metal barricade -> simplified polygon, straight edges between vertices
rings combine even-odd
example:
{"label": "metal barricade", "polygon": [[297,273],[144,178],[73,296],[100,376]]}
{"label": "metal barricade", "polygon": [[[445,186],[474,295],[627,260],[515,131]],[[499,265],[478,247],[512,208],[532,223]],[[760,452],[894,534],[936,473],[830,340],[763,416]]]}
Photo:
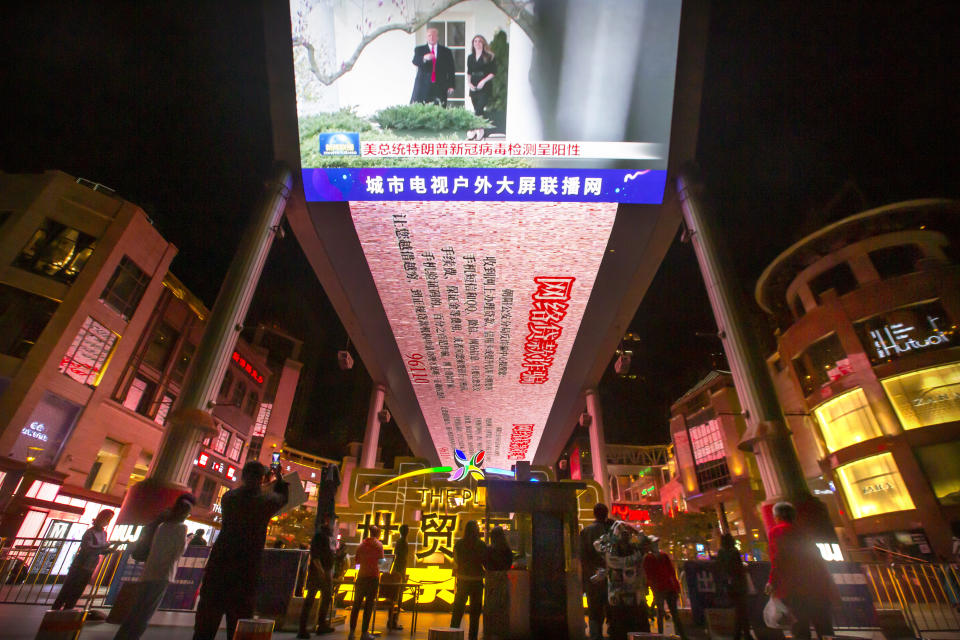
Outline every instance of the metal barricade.
{"label": "metal barricade", "polygon": [[960,631],[960,569],[954,564],[913,563],[897,564],[862,563],[877,609],[900,609],[916,634],[921,635],[925,632],[947,632]]}
{"label": "metal barricade", "polygon": [[[31,604],[49,606],[54,602],[80,544],[80,540],[63,538],[8,538],[0,550],[0,603]],[[125,549],[126,544],[120,544],[110,553],[103,555],[97,568],[79,603],[88,609],[92,606],[100,606],[116,573],[119,554]]]}

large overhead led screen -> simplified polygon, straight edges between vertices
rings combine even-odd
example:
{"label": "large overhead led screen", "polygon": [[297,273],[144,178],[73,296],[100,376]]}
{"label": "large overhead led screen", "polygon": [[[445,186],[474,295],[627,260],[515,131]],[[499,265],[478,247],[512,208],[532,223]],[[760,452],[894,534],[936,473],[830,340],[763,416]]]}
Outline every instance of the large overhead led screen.
{"label": "large overhead led screen", "polygon": [[471,454],[485,449],[485,467],[507,468],[517,460],[533,460],[595,280],[616,215],[616,203],[529,203],[520,208],[511,203],[469,202],[364,202],[350,203],[354,225],[428,429],[443,464],[453,464],[455,448]]}
{"label": "large overhead led screen", "polygon": [[291,0],[292,36],[303,179],[307,201],[418,200],[559,201],[661,203],[665,185],[676,68],[681,2],[677,0],[558,0],[551,2],[502,0]]}

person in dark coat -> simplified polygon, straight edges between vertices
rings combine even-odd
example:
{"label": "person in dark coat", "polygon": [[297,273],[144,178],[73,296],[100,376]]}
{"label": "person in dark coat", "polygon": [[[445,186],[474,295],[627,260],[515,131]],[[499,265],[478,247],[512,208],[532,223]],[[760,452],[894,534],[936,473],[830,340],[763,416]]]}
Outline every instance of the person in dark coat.
{"label": "person in dark coat", "polygon": [[84,590],[89,583],[98,564],[101,555],[109,553],[113,548],[113,544],[107,542],[107,535],[105,528],[113,518],[115,512],[109,509],[100,512],[94,520],[93,524],[83,535],[79,546],[60,591],[51,608],[55,610],[64,609],[71,609],[75,607]]}
{"label": "person in dark coat", "polygon": [[595,522],[583,528],[580,534],[582,581],[583,590],[586,595],[589,625],[589,640],[601,640],[605,615],[607,596],[607,582],[604,576],[598,576],[597,572],[605,567],[604,557],[595,547],[595,542],[608,532],[613,523],[608,517],[608,507],[602,503],[597,503],[593,508]]}
{"label": "person in dark coat", "polygon": [[189,541],[189,546],[207,546],[207,541],[205,540],[204,533],[203,529],[197,529]]}
{"label": "person in dark coat", "polygon": [[726,594],[733,606],[735,614],[735,627],[733,640],[751,639],[747,599],[748,593],[747,574],[734,538],[731,534],[726,533],[721,536],[721,543],[716,559],[717,571],[721,587]]}
{"label": "person in dark coat", "polygon": [[270,491],[263,491],[260,487],[268,472],[262,464],[255,460],[246,463],[242,471],[242,486],[225,493],[221,499],[222,523],[221,531],[212,547],[201,586],[195,620],[194,640],[213,640],[223,615],[227,617],[227,638],[233,638],[238,619],[252,617],[260,571],[262,551],[266,541],[266,532],[270,519],[287,503],[289,492],[288,484],[283,480],[279,467],[273,470],[276,479]]}
{"label": "person in dark coat", "polygon": [[[493,79],[496,73],[496,64],[494,58],[494,54],[485,38],[478,34],[472,40],[472,51],[468,57],[467,62],[469,89],[469,94],[474,107],[475,115],[483,117],[486,106],[493,98]],[[467,132],[467,138],[481,140],[485,131],[481,128]]]}
{"label": "person in dark coat", "polygon": [[484,573],[483,562],[487,554],[487,547],[480,537],[479,527],[476,521],[471,520],[466,523],[464,536],[454,544],[454,552],[456,587],[450,626],[456,628],[460,626],[468,598],[470,603],[468,640],[478,640],[479,626],[483,605],[483,579]]}
{"label": "person in dark coat", "polygon": [[[401,584],[406,581],[406,576],[408,556],[408,544],[407,537],[409,529],[406,524],[401,524],[398,530],[398,538],[394,545],[393,553],[394,557],[393,563],[391,569],[391,574],[398,576],[398,582]],[[402,589],[398,588],[395,593],[388,618],[387,626],[388,630],[404,630],[398,621],[400,610],[399,604],[402,594]]]}
{"label": "person in dark coat", "polygon": [[301,610],[298,638],[310,638],[310,634],[307,628],[307,624],[310,612],[318,590],[322,594],[317,618],[316,633],[321,634],[331,633],[336,630],[328,623],[328,616],[332,601],[332,585],[335,554],[333,536],[329,518],[325,518],[320,527],[319,531],[313,536],[310,546],[310,563],[308,569],[306,586],[307,594]]}
{"label": "person in dark coat", "polygon": [[455,65],[453,56],[450,49],[438,43],[439,35],[437,28],[428,28],[426,34],[427,44],[415,47],[412,63],[417,67],[413,91],[410,103],[437,103],[445,106],[448,98],[454,93],[455,79]]}
{"label": "person in dark coat", "polygon": [[337,490],[341,484],[341,479],[338,465],[333,464],[329,464],[322,469],[320,479],[317,501],[317,515],[315,523],[315,533],[318,532],[321,525],[325,518],[331,523],[336,519],[335,506]]}

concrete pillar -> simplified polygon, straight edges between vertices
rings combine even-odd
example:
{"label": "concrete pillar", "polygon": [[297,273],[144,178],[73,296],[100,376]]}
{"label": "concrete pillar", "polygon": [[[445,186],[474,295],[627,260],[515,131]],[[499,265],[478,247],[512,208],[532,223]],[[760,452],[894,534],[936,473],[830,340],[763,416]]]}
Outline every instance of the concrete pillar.
{"label": "concrete pillar", "polygon": [[588,429],[590,445],[592,468],[594,479],[601,486],[604,503],[609,502],[610,494],[608,480],[605,437],[604,438],[602,415],[599,396],[596,390],[590,389],[585,392],[586,410],[591,419]]}
{"label": "concrete pillar", "polygon": [[361,457],[360,468],[375,468],[379,443],[380,425],[379,413],[383,410],[386,391],[386,387],[382,384],[376,383],[371,393]]}
{"label": "concrete pillar", "polygon": [[687,231],[696,255],[747,425],[747,429],[739,445],[743,449],[755,452],[767,498],[764,508],[765,521],[770,522],[770,509],[774,502],[785,499],[795,502],[801,519],[807,516],[812,527],[825,533],[833,532],[825,506],[810,494],[764,359],[759,351],[759,346],[751,334],[752,328],[745,311],[746,304],[733,272],[720,247],[720,238],[703,208],[699,195],[703,185],[688,172],[682,172],[677,181],[677,190]]}
{"label": "concrete pillar", "polygon": [[265,263],[289,196],[293,178],[289,168],[282,164],[277,166],[271,181],[267,183],[264,195],[242,237],[212,310],[192,364],[182,386],[183,390],[171,414],[148,479],[134,486],[125,499],[118,522],[126,524],[138,523],[150,518],[154,512],[165,507],[186,488],[198,447],[203,438],[215,433],[215,424],[210,413]]}

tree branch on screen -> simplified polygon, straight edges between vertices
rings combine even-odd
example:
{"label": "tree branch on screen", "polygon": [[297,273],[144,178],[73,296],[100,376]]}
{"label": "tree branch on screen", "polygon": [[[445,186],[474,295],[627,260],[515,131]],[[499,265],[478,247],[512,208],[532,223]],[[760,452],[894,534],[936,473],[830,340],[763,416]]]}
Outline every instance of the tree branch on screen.
{"label": "tree branch on screen", "polygon": [[[326,43],[315,44],[304,36],[305,15],[310,12],[312,3],[308,0],[301,3],[294,17],[294,29],[292,46],[305,48],[311,73],[321,83],[328,86],[347,73],[353,68],[366,46],[385,33],[396,30],[412,34],[444,11],[465,0],[438,0],[424,2],[429,7],[422,10],[420,6],[415,6],[413,15],[408,19],[401,21],[391,21],[378,25],[371,19],[359,27],[362,31],[363,35],[350,56],[337,66],[334,56],[330,55]],[[528,0],[490,0],[490,2],[520,26],[536,45],[537,40],[535,23],[532,12],[533,1]],[[410,2],[399,2],[401,15],[406,12]],[[333,8],[328,8],[329,15],[326,19],[333,20]],[[421,5],[418,1],[413,0],[412,4]],[[322,59],[327,63],[323,65],[318,59]],[[387,20],[391,19],[393,15],[388,15]]]}

